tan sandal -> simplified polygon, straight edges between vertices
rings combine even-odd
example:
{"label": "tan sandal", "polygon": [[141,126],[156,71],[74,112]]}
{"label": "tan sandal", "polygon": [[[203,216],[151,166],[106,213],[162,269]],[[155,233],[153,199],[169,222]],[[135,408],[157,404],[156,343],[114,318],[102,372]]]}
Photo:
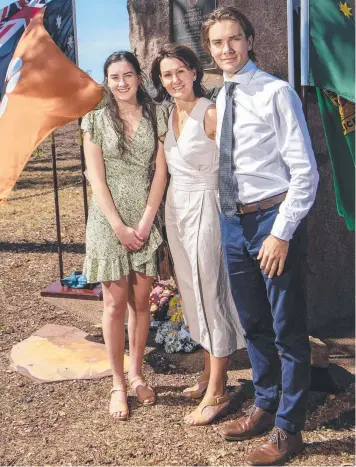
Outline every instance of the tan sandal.
{"label": "tan sandal", "polygon": [[[208,398],[204,398],[199,405],[196,410],[188,414],[192,416],[193,420],[191,421],[185,418],[185,422],[189,425],[196,426],[200,426],[207,425],[213,421],[217,416],[222,416],[224,412],[227,408],[229,404],[230,400],[230,396],[226,392],[221,396],[216,396]],[[217,408],[220,406],[219,410],[209,417],[205,418],[203,415],[204,410],[209,407],[213,407]]]}
{"label": "tan sandal", "polygon": [[[116,392],[121,392],[125,393],[127,392],[126,388],[116,386],[118,387],[113,387],[110,392],[111,398],[109,411],[115,420],[124,421],[128,420],[129,414],[129,410],[127,402],[119,401],[114,401],[113,398],[113,394]],[[126,415],[116,416],[114,418],[114,414],[120,413],[119,412],[123,413]]]}
{"label": "tan sandal", "polygon": [[207,389],[209,381],[209,378],[205,380],[206,376],[203,374],[199,376],[195,385],[191,387],[189,387],[183,390],[183,396],[188,399],[199,399],[204,396],[205,393]]}
{"label": "tan sandal", "polygon": [[[199,399],[203,397],[207,389],[209,382],[209,378],[204,380],[205,376],[204,374],[203,374],[198,377],[197,382],[194,386],[190,387],[187,388],[183,390],[183,396],[187,398],[188,399]],[[224,378],[224,384],[223,388],[226,389],[227,381],[228,381],[227,376],[225,380]]]}
{"label": "tan sandal", "polygon": [[[131,389],[135,392],[138,402],[144,406],[153,406],[156,402],[156,396],[154,391],[148,383],[143,376],[136,376],[130,380]],[[138,381],[141,382],[133,389],[133,384]],[[153,397],[155,399],[152,401],[148,399]]]}

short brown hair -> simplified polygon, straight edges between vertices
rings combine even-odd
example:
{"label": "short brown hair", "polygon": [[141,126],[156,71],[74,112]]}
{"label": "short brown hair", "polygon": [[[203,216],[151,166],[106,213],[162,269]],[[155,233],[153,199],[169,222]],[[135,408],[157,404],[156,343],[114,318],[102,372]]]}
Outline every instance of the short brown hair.
{"label": "short brown hair", "polygon": [[206,91],[202,84],[203,74],[203,68],[196,54],[187,46],[176,44],[165,44],[158,53],[152,64],[150,76],[154,86],[157,92],[156,101],[161,102],[166,99],[170,100],[167,91],[163,87],[160,79],[161,73],[160,67],[161,63],[164,58],[176,58],[185,64],[188,69],[196,71],[196,78],[193,84],[193,90],[196,97],[205,97]]}
{"label": "short brown hair", "polygon": [[[204,50],[210,53],[209,40],[209,30],[215,23],[220,22],[226,20],[230,20],[239,23],[245,34],[246,38],[252,37],[254,42],[255,36],[255,31],[253,26],[249,19],[237,9],[233,7],[221,7],[216,9],[211,13],[207,16],[202,26],[201,33],[201,44]],[[252,48],[249,52],[249,58],[254,61],[256,60],[256,55],[253,49],[253,44]]]}

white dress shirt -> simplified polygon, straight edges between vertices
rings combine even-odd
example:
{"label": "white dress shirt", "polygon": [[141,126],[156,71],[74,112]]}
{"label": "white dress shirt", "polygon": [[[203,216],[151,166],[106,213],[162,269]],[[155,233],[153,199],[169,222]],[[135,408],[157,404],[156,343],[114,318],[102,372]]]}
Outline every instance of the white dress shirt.
{"label": "white dress shirt", "polygon": [[[287,191],[287,196],[281,204],[271,232],[274,236],[287,241],[291,239],[295,230],[312,206],[314,202],[319,178],[314,155],[300,100],[298,96],[288,83],[261,70],[250,60],[238,73],[231,78],[224,77],[225,81],[233,81],[239,83],[234,91],[233,160],[235,168],[235,182],[237,203],[246,204],[256,202]],[[225,90],[223,87],[217,98],[217,145],[220,146],[220,135],[225,106]]]}

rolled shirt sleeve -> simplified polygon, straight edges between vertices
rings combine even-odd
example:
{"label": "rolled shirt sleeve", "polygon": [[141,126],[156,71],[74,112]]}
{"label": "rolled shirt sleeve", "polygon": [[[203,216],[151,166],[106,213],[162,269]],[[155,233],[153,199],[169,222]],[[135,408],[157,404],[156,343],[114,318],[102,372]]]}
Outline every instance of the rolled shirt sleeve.
{"label": "rolled shirt sleeve", "polygon": [[284,86],[274,93],[268,107],[266,118],[275,131],[281,156],[290,174],[290,185],[285,199],[281,204],[271,232],[272,235],[283,240],[289,241],[303,218],[307,215],[313,204],[315,199],[319,178],[317,167],[306,122],[304,116],[300,99],[293,89],[288,86]]}

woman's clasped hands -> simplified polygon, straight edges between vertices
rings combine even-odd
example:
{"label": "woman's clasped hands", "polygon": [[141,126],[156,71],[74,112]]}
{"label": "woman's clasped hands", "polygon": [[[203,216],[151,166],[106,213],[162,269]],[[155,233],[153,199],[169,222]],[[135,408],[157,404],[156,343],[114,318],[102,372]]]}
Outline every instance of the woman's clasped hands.
{"label": "woman's clasped hands", "polygon": [[133,228],[123,224],[114,230],[123,247],[125,251],[136,251],[140,250],[148,238],[149,236],[152,225],[145,222],[141,219]]}

